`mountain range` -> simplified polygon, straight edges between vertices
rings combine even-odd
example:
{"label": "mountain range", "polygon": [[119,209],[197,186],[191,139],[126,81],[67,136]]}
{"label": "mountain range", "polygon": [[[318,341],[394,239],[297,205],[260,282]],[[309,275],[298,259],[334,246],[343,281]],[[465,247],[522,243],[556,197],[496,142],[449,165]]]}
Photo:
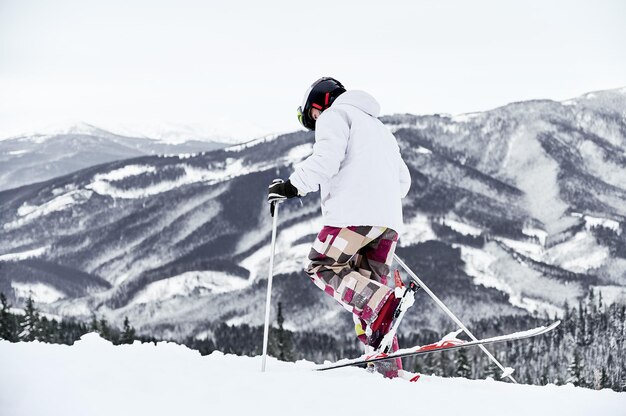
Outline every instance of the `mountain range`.
{"label": "mountain range", "polygon": [[227,146],[226,143],[196,140],[179,140],[179,144],[143,137],[129,137],[113,133],[86,123],[77,123],[68,127],[44,134],[36,133],[8,138],[0,141],[0,191],[46,180],[91,166],[123,159],[148,155],[190,153],[208,151]]}
{"label": "mountain range", "polygon": [[[564,303],[575,304],[591,290],[601,293],[607,302],[626,302],[626,88],[592,93],[563,102],[541,100],[513,103],[490,111],[461,115],[393,115],[380,118],[394,132],[414,182],[403,204],[406,229],[396,252],[463,321],[512,314],[561,313]],[[200,153],[143,156],[90,166],[61,176],[0,192],[0,290],[20,306],[31,295],[45,313],[89,319],[94,313],[119,322],[127,315],[139,331],[163,338],[210,337],[215,323],[259,325],[263,320],[271,225],[266,199],[266,187],[274,178],[288,178],[295,164],[311,154],[314,137],[311,132],[294,132]],[[286,329],[312,329],[342,336],[350,334],[351,317],[318,290],[302,272],[312,241],[322,225],[318,199],[314,194],[280,205],[273,300],[282,303]],[[405,332],[430,327],[454,329],[446,318],[423,294],[403,324]]]}

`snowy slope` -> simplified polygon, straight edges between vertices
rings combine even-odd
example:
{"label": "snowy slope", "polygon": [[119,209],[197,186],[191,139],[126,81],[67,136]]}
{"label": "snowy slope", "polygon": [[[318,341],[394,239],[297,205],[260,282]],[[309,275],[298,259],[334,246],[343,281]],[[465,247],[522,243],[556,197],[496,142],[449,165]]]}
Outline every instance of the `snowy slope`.
{"label": "snowy slope", "polygon": [[6,416],[163,415],[205,414],[210,415],[348,415],[421,414],[436,415],[458,413],[467,416],[514,415],[623,415],[626,408],[626,394],[606,390],[596,391],[571,386],[542,386],[515,385],[491,380],[472,380],[423,376],[415,383],[399,380],[389,380],[357,368],[348,368],[324,372],[312,372],[315,364],[308,362],[286,363],[269,358],[266,373],[260,372],[261,357],[240,357],[216,352],[204,357],[186,347],[165,342],[114,346],[93,333],[84,336],[73,346],[43,344],[38,342],[13,344],[0,340],[0,408]]}

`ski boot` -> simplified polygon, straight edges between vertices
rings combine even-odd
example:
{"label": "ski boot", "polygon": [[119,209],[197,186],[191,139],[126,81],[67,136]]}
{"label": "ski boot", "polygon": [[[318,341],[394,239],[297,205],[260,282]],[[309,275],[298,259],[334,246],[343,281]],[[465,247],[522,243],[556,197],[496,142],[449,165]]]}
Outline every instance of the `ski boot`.
{"label": "ski boot", "polygon": [[406,311],[414,304],[417,291],[419,290],[419,286],[412,280],[407,288],[401,280],[399,271],[395,270],[394,274],[395,290],[391,294],[381,309],[377,318],[368,329],[368,344],[375,352],[388,352],[390,351],[400,323]]}

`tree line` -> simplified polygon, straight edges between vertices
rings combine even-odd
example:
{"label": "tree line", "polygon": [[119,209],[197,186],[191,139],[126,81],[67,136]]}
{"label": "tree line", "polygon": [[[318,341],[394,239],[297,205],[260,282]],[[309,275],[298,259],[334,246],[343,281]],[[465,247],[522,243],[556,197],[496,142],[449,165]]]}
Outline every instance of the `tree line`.
{"label": "tree line", "polygon": [[4,294],[0,292],[0,339],[16,342],[25,341],[25,342],[38,341],[49,343],[71,345],[83,335],[90,332],[96,332],[114,344],[132,344],[135,340],[146,341],[155,341],[151,338],[137,336],[136,331],[126,316],[121,329],[111,325],[104,317],[98,319],[94,314],[90,323],[83,322],[73,319],[65,319],[61,320],[51,319],[45,316],[36,308],[35,303],[30,296],[27,300],[23,313],[11,313],[11,306]]}
{"label": "tree line", "polygon": [[[615,303],[606,306],[601,295],[590,291],[588,296],[574,307],[565,304],[561,325],[548,334],[528,339],[491,345],[489,349],[500,362],[515,369],[514,377],[521,383],[537,385],[571,383],[577,386],[596,389],[607,388],[622,392],[626,390],[626,355],[624,349],[626,306]],[[0,338],[14,342],[35,340],[72,345],[83,334],[94,331],[115,344],[131,343],[135,340],[157,342],[156,338],[137,334],[126,316],[121,329],[112,326],[103,318],[98,319],[94,316],[89,324],[71,319],[59,321],[41,316],[32,299],[28,300],[23,314],[13,314],[4,295],[0,293]],[[270,355],[285,361],[305,359],[316,362],[331,361],[359,356],[363,348],[351,333],[339,336],[307,331],[292,332],[285,329],[282,307],[279,303],[277,318],[271,329],[268,350]],[[476,379],[492,378],[499,379],[500,371],[478,347],[405,358],[404,367],[410,371],[447,377],[462,377]],[[230,326],[224,323],[209,323],[205,328],[208,335],[203,339],[192,337],[182,340],[167,340],[184,344],[204,355],[217,350],[226,353],[254,356],[262,353],[263,327],[246,325]],[[481,337],[489,337],[551,324],[556,318],[534,314],[509,316],[478,320],[469,325],[473,332]],[[401,346],[425,345],[439,340],[445,334],[430,330],[424,330],[417,333],[402,333],[399,340]]]}
{"label": "tree line", "polygon": [[[596,295],[593,290],[573,308],[565,302],[561,325],[547,334],[524,340],[495,344],[487,347],[502,364],[515,368],[514,376],[518,382],[536,385],[554,384],[559,385],[571,383],[577,386],[596,389],[607,388],[622,392],[626,390],[626,353],[624,349],[626,306],[615,303],[607,305],[603,302],[601,294]],[[478,379],[490,377],[498,380],[500,371],[479,348],[459,349],[455,352],[440,352],[404,361],[415,371],[448,377],[455,376]],[[546,316],[528,315],[524,316],[508,316],[496,319],[484,319],[471,324],[472,331],[483,338],[548,325],[558,318]],[[401,338],[401,345],[422,345],[433,340],[432,335],[414,334]],[[437,334],[436,340],[444,334]]]}

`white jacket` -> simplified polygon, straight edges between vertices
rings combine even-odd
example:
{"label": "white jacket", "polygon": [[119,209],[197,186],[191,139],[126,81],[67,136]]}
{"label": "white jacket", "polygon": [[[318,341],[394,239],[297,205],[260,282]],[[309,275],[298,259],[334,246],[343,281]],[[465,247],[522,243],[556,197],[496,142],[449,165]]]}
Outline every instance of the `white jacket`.
{"label": "white jacket", "polygon": [[329,108],[322,113],[316,122],[315,142],[312,155],[297,165],[289,179],[301,195],[321,189],[321,203],[324,225],[340,227],[364,225],[389,227],[401,234],[404,230],[401,200],[407,195],[411,181],[408,169],[401,157],[396,139],[384,124],[377,119],[381,109],[378,102],[370,95],[362,91],[351,90],[340,95]]}

